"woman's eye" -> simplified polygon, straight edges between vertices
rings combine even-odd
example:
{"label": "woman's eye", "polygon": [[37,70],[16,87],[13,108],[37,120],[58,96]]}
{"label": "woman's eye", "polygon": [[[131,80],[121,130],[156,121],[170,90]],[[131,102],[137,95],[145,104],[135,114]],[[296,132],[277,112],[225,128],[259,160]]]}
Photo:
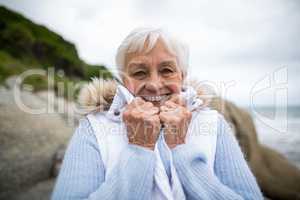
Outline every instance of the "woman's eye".
{"label": "woman's eye", "polygon": [[138,72],[134,72],[132,75],[137,78],[139,79],[143,78],[147,75],[145,71],[136,71]]}
{"label": "woman's eye", "polygon": [[161,70],[161,73],[164,75],[169,75],[173,73],[175,71],[169,68],[165,68]]}

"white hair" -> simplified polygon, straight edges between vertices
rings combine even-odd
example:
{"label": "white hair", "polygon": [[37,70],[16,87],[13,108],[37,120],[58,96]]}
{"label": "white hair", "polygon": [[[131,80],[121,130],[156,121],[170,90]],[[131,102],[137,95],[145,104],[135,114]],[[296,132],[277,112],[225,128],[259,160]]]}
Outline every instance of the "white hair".
{"label": "white hair", "polygon": [[[116,56],[116,64],[119,71],[119,76],[124,69],[125,65],[125,58],[128,53],[133,53],[142,52],[143,50],[147,53],[151,51],[155,46],[159,38],[163,42],[168,51],[172,54],[176,56],[179,67],[182,72],[184,77],[186,77],[188,67],[189,51],[188,45],[183,42],[172,36],[163,29],[151,28],[136,28],[125,38],[119,47]],[[147,41],[146,50],[144,48]]]}

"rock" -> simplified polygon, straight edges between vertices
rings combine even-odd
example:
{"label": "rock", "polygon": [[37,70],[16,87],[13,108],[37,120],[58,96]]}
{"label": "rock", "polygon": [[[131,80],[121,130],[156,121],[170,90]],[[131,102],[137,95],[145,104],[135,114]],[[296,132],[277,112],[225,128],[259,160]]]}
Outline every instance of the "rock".
{"label": "rock", "polygon": [[[0,90],[0,177],[0,199],[7,199],[6,197],[19,191],[23,191],[42,181],[44,181],[50,178],[53,165],[53,158],[60,146],[65,145],[70,138],[73,132],[73,128],[69,126],[59,114],[53,113],[44,112],[39,114],[33,114],[33,110],[47,108],[47,103],[29,92],[21,91],[20,96],[21,102],[17,103],[15,100],[15,92],[8,90]],[[25,107],[29,110],[24,109]]]}
{"label": "rock", "polygon": [[22,192],[21,192],[15,196],[14,196],[10,199],[15,200],[49,200],[51,196],[52,191],[55,184],[55,179],[50,179],[39,183],[31,188]]}
{"label": "rock", "polygon": [[251,115],[243,109],[238,107],[229,101],[225,101],[219,98],[213,98],[210,103],[210,107],[217,110],[222,113],[231,126],[247,161],[252,171],[256,178],[261,189],[265,196],[269,197],[271,199],[282,199],[286,200],[293,199],[300,199],[300,170],[279,153],[259,143],[255,126]]}

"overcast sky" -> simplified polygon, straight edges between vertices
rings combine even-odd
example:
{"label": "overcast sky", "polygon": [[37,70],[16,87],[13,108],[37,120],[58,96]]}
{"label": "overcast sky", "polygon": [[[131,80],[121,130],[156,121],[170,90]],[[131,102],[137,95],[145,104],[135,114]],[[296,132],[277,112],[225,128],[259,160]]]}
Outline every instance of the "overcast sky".
{"label": "overcast sky", "polygon": [[240,105],[249,106],[252,98],[254,105],[272,105],[278,104],[300,105],[300,1],[294,0],[284,1],[270,0],[234,1],[207,1],[135,0],[124,1],[80,0],[0,0],[0,4],[20,12],[35,22],[46,26],[75,44],[81,58],[90,64],[103,64],[111,69],[115,69],[114,58],[118,46],[123,39],[133,28],[141,26],[162,27],[180,37],[190,45],[190,75],[199,80],[208,80],[218,87],[224,83],[229,87],[225,93],[223,88],[218,90],[228,98]]}

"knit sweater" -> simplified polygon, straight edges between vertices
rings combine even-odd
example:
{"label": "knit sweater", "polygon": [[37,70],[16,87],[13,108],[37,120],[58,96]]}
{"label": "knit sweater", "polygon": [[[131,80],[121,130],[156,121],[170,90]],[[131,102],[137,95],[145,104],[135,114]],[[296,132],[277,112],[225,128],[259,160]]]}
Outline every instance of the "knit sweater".
{"label": "knit sweater", "polygon": [[[98,199],[131,199],[151,199],[151,195],[154,182],[155,156],[154,152],[143,147],[130,144],[128,148],[122,152],[118,163],[105,180],[105,169],[94,133],[92,127],[87,119],[82,119],[71,140],[68,146],[63,162],[52,196],[52,200],[80,200],[87,199],[91,200]],[[215,157],[214,172],[208,168],[205,156],[198,153],[193,146],[185,144],[179,145],[172,149],[173,161],[181,183],[183,187],[186,199],[256,199],[263,199],[262,194],[253,175],[248,166],[244,158],[240,148],[228,124],[220,114],[218,120],[218,129],[216,153]],[[164,166],[170,179],[169,159],[165,150],[159,141],[159,149]]]}

